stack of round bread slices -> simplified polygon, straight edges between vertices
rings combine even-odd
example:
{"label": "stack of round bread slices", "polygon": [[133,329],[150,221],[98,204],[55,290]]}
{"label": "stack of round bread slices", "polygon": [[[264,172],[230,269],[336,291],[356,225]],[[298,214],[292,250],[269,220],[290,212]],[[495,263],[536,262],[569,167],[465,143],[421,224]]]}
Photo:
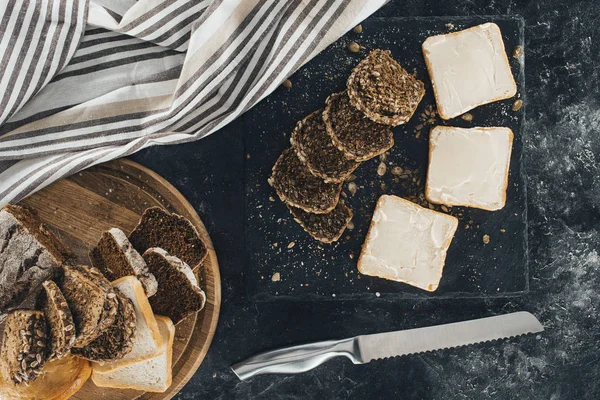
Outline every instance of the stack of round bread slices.
{"label": "stack of round bread slices", "polygon": [[333,94],[327,99],[325,108],[312,113],[297,123],[291,137],[291,148],[285,149],[275,164],[269,181],[282,201],[286,203],[295,220],[314,238],[325,243],[332,243],[339,239],[353,217],[352,210],[340,200],[342,184],[360,164],[389,150],[395,144],[391,127],[406,123],[412,116],[424,94],[424,84],[406,71],[391,57],[389,51],[374,50],[354,68],[347,82],[346,91]]}

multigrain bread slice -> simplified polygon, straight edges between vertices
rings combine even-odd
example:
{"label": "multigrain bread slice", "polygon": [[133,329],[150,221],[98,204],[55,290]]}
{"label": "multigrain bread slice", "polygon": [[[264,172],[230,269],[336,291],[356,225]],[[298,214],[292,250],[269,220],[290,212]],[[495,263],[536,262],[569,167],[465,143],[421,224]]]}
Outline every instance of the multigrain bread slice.
{"label": "multigrain bread slice", "polygon": [[164,249],[158,248],[151,248],[146,251],[143,256],[150,270],[156,277],[159,283],[159,287],[156,295],[149,299],[152,308],[156,314],[168,316],[176,325],[188,316],[199,311],[204,307],[206,300],[205,293],[199,288],[197,280],[191,268],[184,262],[178,258],[167,253]]}
{"label": "multigrain bread slice", "polygon": [[360,164],[347,158],[344,152],[337,148],[328,134],[322,115],[322,109],[314,112],[302,120],[298,122],[292,133],[291,139],[291,143],[298,157],[308,168],[312,174],[323,179],[326,182],[341,182],[355,170]]}
{"label": "multigrain bread slice", "polygon": [[37,294],[43,282],[52,277],[61,264],[70,260],[73,256],[69,251],[47,227],[43,224],[35,211],[31,208],[12,205],[8,205],[0,211],[0,321],[5,317],[5,313],[16,308],[30,308],[34,305]]}
{"label": "multigrain bread slice", "polygon": [[29,381],[25,384],[16,384],[12,381],[7,381],[4,377],[0,375],[0,399],[5,400],[67,400],[79,390],[85,383],[91,374],[92,369],[89,361],[70,355],[68,355],[60,359],[55,359],[44,363],[39,375],[33,382]]}
{"label": "multigrain bread slice", "polygon": [[60,288],[72,313],[77,335],[73,347],[84,347],[96,338],[114,322],[118,307],[116,294],[108,281],[95,269],[85,266],[63,266],[62,278],[60,282]]}
{"label": "multigrain bread slice", "polygon": [[172,359],[173,345],[175,334],[175,326],[169,318],[162,316],[156,316],[157,321],[163,342],[160,352],[155,356],[146,360],[135,362],[112,371],[106,372],[101,372],[95,369],[92,375],[92,379],[96,386],[101,387],[105,387],[140,390],[147,392],[165,392],[170,386],[172,382]]}
{"label": "multigrain bread slice", "polygon": [[154,314],[147,297],[141,284],[134,276],[128,276],[117,280],[111,283],[123,296],[131,300],[135,311],[136,321],[135,333],[131,350],[120,359],[109,363],[100,363],[94,362],[93,367],[95,371],[108,372],[135,362],[147,359],[156,355],[160,350],[162,344],[162,340]]}
{"label": "multigrain bread slice", "polygon": [[92,265],[100,271],[110,282],[125,276],[136,276],[143,286],[148,297],[152,296],[157,291],[157,282],[153,275],[149,273],[146,265],[142,257],[133,247],[124,232],[117,228],[113,228],[108,231],[104,232],[96,247],[91,250],[89,256]]}
{"label": "multigrain bread slice", "polygon": [[61,358],[68,354],[76,339],[76,331],[74,321],[66,299],[58,286],[55,282],[48,280],[42,284],[43,289],[40,293],[38,300],[38,309],[43,311],[48,328],[48,361],[57,358]]}
{"label": "multigrain bread slice", "polygon": [[141,255],[149,248],[154,247],[161,247],[185,261],[192,269],[197,270],[205,259],[208,253],[208,249],[195,227],[189,220],[182,216],[174,213],[170,213],[159,207],[153,207],[145,210],[137,226],[131,233],[129,237],[130,242]]}
{"label": "multigrain bread slice", "polygon": [[308,213],[300,209],[288,205],[289,210],[293,216],[295,221],[299,223],[307,233],[315,239],[325,243],[333,243],[339,239],[353,217],[353,213],[351,209],[341,202],[329,213],[325,214],[318,214]]}
{"label": "multigrain bread slice", "polygon": [[110,362],[121,359],[132,350],[136,326],[136,313],[132,301],[120,293],[118,289],[115,289],[119,306],[114,323],[109,327],[99,336],[90,343],[84,347],[72,349],[72,353],[89,360],[103,363]]}
{"label": "multigrain bread slice", "polygon": [[47,357],[47,326],[43,312],[31,310],[16,310],[8,314],[4,330],[2,344],[0,351],[0,368],[5,379],[15,384],[26,384],[35,380],[41,372]]}
{"label": "multigrain bread slice", "polygon": [[394,144],[393,133],[389,126],[374,122],[352,106],[346,91],[340,93],[336,93],[329,96],[326,101],[326,106],[323,112],[323,118],[327,131],[335,146],[340,150],[344,152],[347,157],[359,161],[365,161],[381,154],[391,148]]}
{"label": "multigrain bread slice", "polygon": [[413,115],[425,92],[424,84],[406,71],[391,56],[391,52],[377,49],[372,52],[354,68],[347,82],[347,89],[351,104],[373,121],[382,124],[396,126],[407,122]]}
{"label": "multigrain bread slice", "polygon": [[272,174],[268,181],[270,185],[274,188],[281,200],[291,205],[313,213],[327,213],[334,209],[338,202],[342,186],[342,182],[338,183],[327,183],[322,179],[313,175],[308,168],[298,157],[293,148],[285,149],[273,168]]}

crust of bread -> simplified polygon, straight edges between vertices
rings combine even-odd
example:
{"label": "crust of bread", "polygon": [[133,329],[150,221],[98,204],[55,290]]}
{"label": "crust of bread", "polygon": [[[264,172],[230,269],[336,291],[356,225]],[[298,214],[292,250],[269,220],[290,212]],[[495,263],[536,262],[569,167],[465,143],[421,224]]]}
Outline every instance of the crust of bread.
{"label": "crust of bread", "polygon": [[[453,115],[447,114],[444,109],[444,105],[439,102],[439,95],[437,86],[433,78],[432,70],[432,66],[427,55],[429,51],[426,51],[426,44],[431,38],[435,38],[437,36],[457,36],[464,32],[477,29],[480,26],[485,24],[482,24],[466,29],[442,35],[437,35],[429,37],[422,43],[422,51],[428,72],[432,84],[435,100],[436,98],[437,112],[442,119],[447,120],[454,118],[478,107],[482,105],[514,97],[517,92],[516,82],[512,73],[511,74],[513,89],[506,95],[502,96],[498,96],[488,101],[478,103],[470,108],[463,111],[459,114]],[[507,56],[504,60],[507,68],[512,71]],[[499,27],[494,23],[486,23],[491,25],[493,29],[500,31]],[[500,38],[504,47],[504,41],[500,32]]]}
{"label": "crust of bread", "polygon": [[[362,262],[365,251],[370,241],[370,236],[371,230],[375,226],[375,222],[372,219],[366,237],[365,242],[363,243],[357,265],[357,269],[362,274],[370,276],[376,276],[383,279],[405,283],[414,286],[412,283],[407,282],[404,280],[399,280],[391,279],[388,277],[365,273],[362,267]],[[452,218],[453,232],[444,242],[443,247],[447,248],[449,247],[458,227],[458,219],[454,216],[433,210],[427,210]],[[446,251],[441,259],[442,267],[439,272],[438,282],[440,281],[443,274],[447,253]],[[438,288],[439,284],[434,285],[430,285],[426,288],[419,288],[430,292],[434,292]],[[412,204],[416,204],[398,196],[393,196],[399,198],[404,201]],[[379,202],[387,195],[383,195],[378,200],[376,208],[379,206]]]}
{"label": "crust of bread", "polygon": [[[461,206],[480,209],[488,211],[496,211],[502,209],[506,205],[508,184],[510,172],[510,161],[512,154],[512,146],[514,139],[514,133],[509,127],[501,127],[509,130],[509,142],[510,146],[508,155],[509,163],[505,176],[503,186],[503,197],[500,207],[491,206],[487,207],[470,203],[464,204],[444,203],[431,199],[431,190],[429,186],[429,180],[426,178],[425,191],[425,196],[428,201],[433,204],[452,206]],[[474,127],[469,129],[490,130],[494,130],[498,127]],[[428,159],[430,164],[432,157],[433,147],[430,143],[428,154]],[[430,131],[430,142],[431,144],[431,134],[436,127],[433,127]],[[428,168],[429,169],[429,163]]]}

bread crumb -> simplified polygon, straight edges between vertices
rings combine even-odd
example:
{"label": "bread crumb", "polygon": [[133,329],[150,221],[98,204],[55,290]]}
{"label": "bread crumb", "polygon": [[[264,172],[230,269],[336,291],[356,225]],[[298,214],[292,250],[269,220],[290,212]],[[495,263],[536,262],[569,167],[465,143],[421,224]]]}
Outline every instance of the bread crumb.
{"label": "bread crumb", "polygon": [[355,226],[352,220],[348,222],[347,227],[349,230],[353,230]]}
{"label": "bread crumb", "polygon": [[503,233],[504,233],[507,231],[503,228],[502,228],[499,230]]}
{"label": "bread crumb", "polygon": [[353,32],[358,33],[362,33],[363,31],[362,25],[358,24],[360,25],[358,25],[353,28]]}
{"label": "bread crumb", "polygon": [[347,47],[348,50],[353,53],[358,53],[360,50],[360,46],[355,42],[350,42]]}
{"label": "bread crumb", "polygon": [[252,158],[251,157],[249,153],[246,155],[247,160],[248,159]]}
{"label": "bread crumb", "polygon": [[288,89],[290,89],[292,86],[292,82],[288,79],[289,80],[285,80],[282,84],[282,86]]}
{"label": "bread crumb", "polygon": [[217,373],[215,371],[212,375],[212,377],[213,379],[217,377]]}
{"label": "bread crumb", "polygon": [[348,185],[348,190],[352,196],[353,195],[356,194],[357,189],[357,185],[353,182],[350,182]]}
{"label": "bread crumb", "polygon": [[355,253],[351,252],[349,254],[350,259],[353,259],[354,258],[354,254]]}
{"label": "bread crumb", "polygon": [[464,121],[471,122],[473,119],[473,115],[469,113],[464,113],[466,114],[462,114],[461,117]]}
{"label": "bread crumb", "polygon": [[380,297],[380,293],[378,292],[375,293],[376,297]]}
{"label": "bread crumb", "polygon": [[455,26],[451,23],[446,23],[445,26],[447,29],[453,29],[454,27]]}
{"label": "bread crumb", "polygon": [[276,242],[274,243],[273,244],[274,247],[278,247],[278,243]]}
{"label": "bread crumb", "polygon": [[270,201],[274,202],[275,200],[272,195],[271,197],[270,195],[269,200]]}
{"label": "bread crumb", "polygon": [[277,282],[281,280],[281,277],[279,272],[275,272],[272,276],[271,280],[274,282]]}
{"label": "bread crumb", "polygon": [[486,245],[490,243],[490,239],[489,235],[485,234],[482,239],[484,244]]}
{"label": "bread crumb", "polygon": [[523,47],[521,46],[516,46],[513,48],[512,55],[515,58],[519,58],[523,53]]}
{"label": "bread crumb", "polygon": [[295,242],[293,241],[289,243],[287,247],[289,249],[293,248],[295,246]]}

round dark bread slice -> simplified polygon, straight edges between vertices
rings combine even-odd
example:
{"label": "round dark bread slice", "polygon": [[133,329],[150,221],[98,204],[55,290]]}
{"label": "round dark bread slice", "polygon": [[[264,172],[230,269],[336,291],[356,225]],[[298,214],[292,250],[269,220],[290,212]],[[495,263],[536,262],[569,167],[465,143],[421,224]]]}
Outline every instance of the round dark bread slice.
{"label": "round dark bread slice", "polygon": [[380,124],[374,122],[352,106],[346,91],[333,94],[326,99],[326,107],[323,113],[323,119],[328,133],[335,145],[349,157],[357,161],[366,161],[383,153],[389,149],[394,145],[393,133],[389,126]]}
{"label": "round dark bread slice", "polygon": [[333,243],[339,239],[353,217],[353,213],[351,209],[341,202],[329,213],[325,214],[320,214],[308,213],[301,209],[287,205],[293,216],[295,221],[299,223],[307,233],[315,239],[325,243]]}
{"label": "round dark bread slice", "polygon": [[40,293],[38,301],[38,309],[42,310],[45,316],[49,334],[48,343],[48,361],[57,358],[61,358],[68,354],[76,338],[76,331],[71,311],[64,296],[55,282],[48,280],[42,284],[43,289]]}
{"label": "round dark bread slice", "polygon": [[115,290],[118,306],[118,310],[113,324],[109,327],[99,336],[83,348],[73,348],[72,353],[92,361],[104,363],[117,360],[122,358],[132,350],[136,327],[136,316],[134,307],[132,301],[124,296],[117,290]]}
{"label": "round dark bread slice", "polygon": [[389,51],[377,49],[372,52],[354,68],[347,82],[347,89],[351,104],[373,121],[387,125],[396,126],[407,122],[412,116],[425,93],[424,84],[406,71],[391,57]]}
{"label": "round dark bread slice", "polygon": [[3,336],[2,345],[0,352],[0,372],[6,381],[11,381],[16,384],[26,384],[35,380],[41,373],[47,357],[47,326],[43,312],[31,310],[15,310],[7,315]]}
{"label": "round dark bread slice", "polygon": [[291,143],[294,148],[299,159],[306,164],[312,174],[321,178],[327,182],[343,182],[345,178],[351,174],[360,164],[347,158],[344,152],[334,145],[332,138],[328,135],[326,127],[322,117],[322,109],[312,113],[297,123],[291,137]]}
{"label": "round dark bread slice", "polygon": [[197,280],[191,268],[184,262],[178,258],[169,254],[164,249],[158,248],[151,248],[144,253],[143,257],[147,264],[149,269],[154,275],[158,282],[158,290],[156,294],[148,299],[152,309],[157,315],[167,316],[172,320],[173,324],[177,324],[188,316],[201,310],[204,306],[206,299],[204,292],[199,288]]}
{"label": "round dark bread slice", "polygon": [[135,249],[142,255],[148,249],[154,247],[159,247],[178,257],[188,264],[194,271],[198,269],[208,254],[208,248],[191,222],[183,216],[169,212],[159,207],[153,207],[145,210],[138,224],[134,229],[129,236],[129,240]]}
{"label": "round dark bread slice", "polygon": [[291,205],[313,213],[327,213],[334,209],[338,202],[342,186],[342,182],[338,183],[327,183],[322,179],[313,175],[308,168],[298,157],[296,153],[292,148],[287,148],[280,156],[273,168],[271,176],[268,181],[274,188],[281,200]]}

